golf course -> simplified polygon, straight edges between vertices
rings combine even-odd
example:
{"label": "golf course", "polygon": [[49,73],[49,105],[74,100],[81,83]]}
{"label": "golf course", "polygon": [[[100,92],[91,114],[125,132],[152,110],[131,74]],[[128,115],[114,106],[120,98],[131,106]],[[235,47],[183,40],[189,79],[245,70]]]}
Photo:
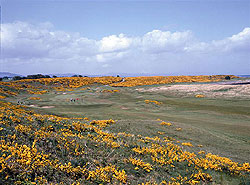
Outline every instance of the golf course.
{"label": "golf course", "polygon": [[[250,183],[250,88],[249,79],[231,76],[231,80],[226,80],[224,76],[180,77],[144,77],[125,78],[117,77],[79,77],[13,81],[0,83],[1,106],[1,125],[0,134],[1,138],[0,165],[0,184],[16,184],[90,184],[246,184]],[[167,83],[166,79],[171,79]]]}

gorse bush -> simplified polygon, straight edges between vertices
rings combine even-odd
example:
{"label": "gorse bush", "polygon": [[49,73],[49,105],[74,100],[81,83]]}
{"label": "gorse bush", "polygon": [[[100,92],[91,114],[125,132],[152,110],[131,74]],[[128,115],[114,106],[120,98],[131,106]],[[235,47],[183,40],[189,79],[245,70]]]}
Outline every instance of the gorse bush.
{"label": "gorse bush", "polygon": [[[99,120],[87,121],[87,118],[69,118],[52,115],[41,115],[22,106],[17,106],[10,103],[0,102],[1,106],[0,112],[1,122],[1,126],[0,130],[1,138],[0,148],[1,178],[1,183],[29,183],[33,184],[60,183],[60,182],[68,184],[78,183],[83,184],[90,182],[103,183],[130,183],[134,181],[133,177],[138,176],[137,182],[141,184],[144,180],[153,183],[153,177],[156,177],[154,183],[169,184],[194,184],[202,182],[212,182],[213,178],[212,171],[217,171],[230,174],[228,175],[247,177],[250,171],[249,163],[240,164],[227,158],[202,151],[198,153],[188,152],[188,147],[195,147],[190,143],[179,143],[172,138],[159,135],[159,137],[150,137],[125,133],[114,133],[104,130],[111,124],[115,124],[115,120]],[[168,122],[158,122],[163,126],[172,126]]]}

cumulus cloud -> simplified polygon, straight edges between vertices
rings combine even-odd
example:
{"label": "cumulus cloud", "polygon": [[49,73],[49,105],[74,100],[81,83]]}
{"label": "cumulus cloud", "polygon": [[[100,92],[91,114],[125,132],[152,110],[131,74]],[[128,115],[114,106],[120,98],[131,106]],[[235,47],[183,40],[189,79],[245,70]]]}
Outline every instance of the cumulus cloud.
{"label": "cumulus cloud", "polygon": [[[192,74],[196,72],[205,73],[216,73],[235,72],[236,65],[244,73],[250,65],[250,28],[246,28],[239,33],[223,39],[209,42],[203,42],[198,40],[191,31],[175,32],[156,30],[151,31],[141,36],[131,37],[124,34],[106,36],[99,40],[90,39],[82,36],[78,33],[71,33],[55,29],[53,25],[48,22],[37,24],[32,24],[25,22],[15,22],[1,25],[1,33],[2,51],[1,62],[2,70],[6,70],[14,72],[29,73],[36,67],[38,71],[45,73],[46,71],[57,72],[78,72],[90,74],[100,73],[104,74],[110,72],[127,72],[164,73],[170,74],[174,72],[181,74],[187,73]],[[222,58],[227,62],[227,66],[225,67],[226,62],[222,62]]]}
{"label": "cumulus cloud", "polygon": [[102,38],[99,42],[99,46],[100,52],[117,52],[128,49],[131,45],[132,41],[132,39],[127,37],[123,34],[119,34],[118,36],[114,35],[113,35],[106,37]]}
{"label": "cumulus cloud", "polygon": [[162,52],[183,52],[184,48],[193,43],[194,39],[192,35],[191,31],[180,32],[176,32],[172,33],[168,31],[164,32],[159,30],[154,30],[151,32],[149,32],[145,34],[142,38],[142,46],[144,51],[147,52],[153,52],[157,53]]}
{"label": "cumulus cloud", "polygon": [[236,51],[241,52],[249,52],[250,50],[250,28],[245,28],[243,31],[230,37],[220,40],[216,40],[212,41],[209,43],[200,42],[196,42],[187,47],[185,47],[185,51],[190,52],[203,52],[212,53],[214,52],[219,53],[223,53],[227,52],[228,53]]}
{"label": "cumulus cloud", "polygon": [[93,54],[93,52],[96,52],[97,44],[96,46],[96,41],[81,37],[77,34],[72,34],[62,31],[52,31],[53,25],[46,23],[35,25],[24,22],[14,22],[16,23],[2,24],[1,36],[2,40],[2,52],[3,58],[23,58],[27,59],[34,58],[68,58],[73,57],[78,55],[84,57]]}

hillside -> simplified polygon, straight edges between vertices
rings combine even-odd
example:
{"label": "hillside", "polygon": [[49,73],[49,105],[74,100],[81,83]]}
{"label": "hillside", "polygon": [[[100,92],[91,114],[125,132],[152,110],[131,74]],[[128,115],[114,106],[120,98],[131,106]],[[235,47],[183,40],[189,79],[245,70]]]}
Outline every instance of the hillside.
{"label": "hillside", "polygon": [[[226,76],[217,75],[213,76],[183,76],[161,77],[130,77],[126,78],[116,77],[72,77],[39,79],[33,80],[29,79],[7,82],[0,82],[0,114],[1,120],[0,134],[1,138],[0,149],[0,184],[142,184],[165,184],[169,185],[186,184],[246,184],[250,182],[250,167],[249,163],[250,139],[250,116],[250,96],[249,92],[250,84],[227,85],[216,82],[225,81]],[[234,76],[230,76],[233,80],[238,78]]]}
{"label": "hillside", "polygon": [[23,76],[18,74],[6,72],[0,72],[0,76],[1,78],[4,77],[10,77],[19,76]]}

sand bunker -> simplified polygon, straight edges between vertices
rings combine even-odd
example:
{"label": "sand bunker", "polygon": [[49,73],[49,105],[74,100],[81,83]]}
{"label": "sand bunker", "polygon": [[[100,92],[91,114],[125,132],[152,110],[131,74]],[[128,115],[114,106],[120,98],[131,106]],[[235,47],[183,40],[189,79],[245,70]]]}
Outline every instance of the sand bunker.
{"label": "sand bunker", "polygon": [[122,106],[121,109],[125,110],[129,109],[129,108]]}
{"label": "sand bunker", "polygon": [[46,108],[44,109],[49,108],[54,108],[56,106],[44,106],[40,107],[37,105],[30,104],[32,105],[27,105],[27,107],[40,108]]}
{"label": "sand bunker", "polygon": [[56,106],[43,106],[40,108],[54,108]]}
{"label": "sand bunker", "polygon": [[35,105],[31,104],[33,105],[25,105],[28,107],[37,107],[39,106]]}
{"label": "sand bunker", "polygon": [[228,85],[226,84],[196,84],[192,85],[164,85],[159,87],[155,87],[147,89],[145,88],[141,88],[137,89],[138,91],[143,92],[164,92],[172,94],[188,96],[193,96],[197,94],[202,94],[206,96],[207,97],[233,97],[250,98],[250,84],[241,84],[237,85],[233,84]]}

